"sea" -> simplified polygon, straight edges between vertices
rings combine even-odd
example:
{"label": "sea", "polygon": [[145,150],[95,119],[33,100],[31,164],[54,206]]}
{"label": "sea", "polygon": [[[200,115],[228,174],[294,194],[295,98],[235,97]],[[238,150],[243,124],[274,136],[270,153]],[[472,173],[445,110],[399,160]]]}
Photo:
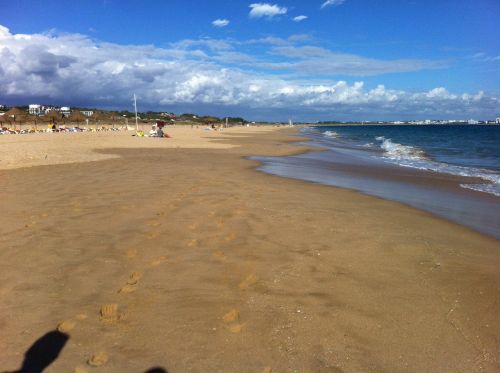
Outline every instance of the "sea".
{"label": "sea", "polygon": [[271,174],[354,190],[385,199],[399,202],[431,213],[496,238],[500,238],[500,125],[348,125],[342,126],[308,126],[300,130],[300,135],[309,139],[306,145],[321,147],[323,151],[313,151],[299,155],[284,157],[254,157],[262,163],[259,170]]}

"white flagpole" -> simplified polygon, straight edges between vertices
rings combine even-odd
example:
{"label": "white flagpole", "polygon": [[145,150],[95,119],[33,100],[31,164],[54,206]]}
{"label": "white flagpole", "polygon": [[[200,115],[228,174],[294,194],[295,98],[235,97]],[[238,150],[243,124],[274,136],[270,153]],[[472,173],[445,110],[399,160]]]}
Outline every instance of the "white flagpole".
{"label": "white flagpole", "polygon": [[136,96],[134,92],[134,101],[135,115],[136,131],[138,131],[138,120],[137,109]]}

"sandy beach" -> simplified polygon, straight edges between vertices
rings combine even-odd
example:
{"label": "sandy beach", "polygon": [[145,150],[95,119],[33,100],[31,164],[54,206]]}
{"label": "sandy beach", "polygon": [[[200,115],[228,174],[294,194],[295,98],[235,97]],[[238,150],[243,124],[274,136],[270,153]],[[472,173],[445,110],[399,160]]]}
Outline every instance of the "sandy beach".
{"label": "sandy beach", "polygon": [[32,363],[30,347],[49,332],[60,337],[61,351],[46,372],[144,372],[156,366],[171,372],[493,372],[499,369],[499,261],[498,240],[403,205],[347,190],[278,177],[255,171],[259,163],[246,157],[294,154],[308,149],[292,144],[298,140],[294,129],[264,127],[236,128],[219,131],[177,127],[167,129],[171,139],[137,138],[126,132],[43,134],[0,137],[0,184],[2,220],[0,232],[0,371],[14,371]]}

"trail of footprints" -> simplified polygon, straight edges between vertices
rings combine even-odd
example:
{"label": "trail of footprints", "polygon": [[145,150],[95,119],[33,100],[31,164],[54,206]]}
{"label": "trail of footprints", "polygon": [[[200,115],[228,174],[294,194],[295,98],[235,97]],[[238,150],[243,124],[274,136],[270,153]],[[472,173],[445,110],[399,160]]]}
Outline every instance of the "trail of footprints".
{"label": "trail of footprints", "polygon": [[[222,316],[222,320],[227,331],[234,334],[239,334],[245,330],[245,323],[241,322],[239,309],[233,308]],[[99,311],[99,321],[106,324],[114,324],[124,319],[116,302],[102,305]],[[117,293],[125,296],[138,290],[140,282],[144,275],[142,271],[133,271],[123,285],[118,289]],[[86,314],[78,314],[73,318],[62,321],[57,326],[57,330],[62,333],[69,333],[77,326],[78,322],[83,321],[88,318]],[[86,365],[92,367],[100,367],[105,365],[109,360],[108,354],[104,351],[97,351],[88,358]],[[259,279],[255,274],[251,273],[238,284],[239,291],[244,291],[255,284]],[[167,256],[161,256],[154,259],[149,263],[151,269],[167,262]],[[130,248],[125,252],[125,257],[130,260],[138,258],[138,251],[136,248]],[[220,250],[216,250],[212,252],[212,257],[217,260],[225,262],[227,258],[224,252]],[[232,233],[222,238],[222,241],[227,243],[236,239],[236,233]],[[73,373],[87,373],[88,371],[82,364],[73,369]],[[198,247],[200,243],[198,239],[191,239],[186,246],[192,248]],[[273,373],[272,367],[264,367],[261,372],[264,373]],[[219,229],[223,228],[224,224],[224,220],[220,219],[216,223]],[[162,223],[151,221],[147,224],[152,227],[157,227]],[[197,224],[192,224],[188,228],[193,231],[198,227]],[[208,214],[209,217],[213,217],[217,214],[213,211]],[[154,234],[149,234],[147,238],[153,238]]]}

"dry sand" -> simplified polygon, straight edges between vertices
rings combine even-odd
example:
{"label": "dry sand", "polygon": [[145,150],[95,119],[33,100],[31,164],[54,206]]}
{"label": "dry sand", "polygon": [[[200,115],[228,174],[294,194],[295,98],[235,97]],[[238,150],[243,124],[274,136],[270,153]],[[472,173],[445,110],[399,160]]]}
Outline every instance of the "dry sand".
{"label": "dry sand", "polygon": [[[30,346],[41,337],[59,335],[62,351],[47,372],[143,372],[155,365],[171,372],[356,372],[364,371],[447,372],[498,371],[498,312],[499,258],[498,241],[400,204],[369,197],[351,191],[280,178],[255,172],[256,162],[245,159],[250,155],[290,154],[304,149],[289,144],[291,130],[246,129],[212,132],[187,128],[170,130],[173,139],[138,139],[124,133],[57,134],[0,137],[1,168],[0,179],[2,222],[0,232],[0,369],[19,369]],[[85,160],[98,161],[34,167],[18,167]]]}

